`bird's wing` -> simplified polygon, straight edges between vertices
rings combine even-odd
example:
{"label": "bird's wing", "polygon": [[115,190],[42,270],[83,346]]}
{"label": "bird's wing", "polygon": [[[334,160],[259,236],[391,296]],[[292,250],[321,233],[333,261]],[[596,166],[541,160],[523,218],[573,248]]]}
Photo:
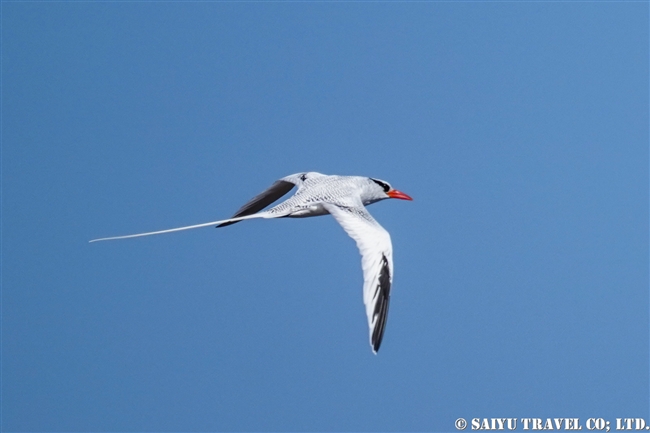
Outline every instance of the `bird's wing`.
{"label": "bird's wing", "polygon": [[[299,191],[308,179],[325,176],[325,175],[315,172],[304,172],[287,176],[277,181],[266,190],[261,193],[242,206],[231,218],[236,218],[254,214],[258,212],[276,201],[288,193],[296,185]],[[235,223],[239,221],[233,221],[220,224],[216,227],[224,227]]]}
{"label": "bird's wing", "polygon": [[[288,178],[284,178],[277,181],[267,189],[252,199],[244,205],[234,214],[232,218],[236,218],[251,215],[258,212],[287,194],[297,183],[290,180],[284,180]],[[235,223],[239,221],[230,221],[217,225],[217,227],[224,227]]]}
{"label": "bird's wing", "polygon": [[368,212],[360,202],[352,206],[343,206],[330,203],[322,204],[336,220],[355,241],[362,257],[362,266],[364,278],[363,295],[368,320],[370,335],[370,342],[373,352],[377,353],[381,344],[385,329],[387,317],[393,273],[392,246],[390,235]]}

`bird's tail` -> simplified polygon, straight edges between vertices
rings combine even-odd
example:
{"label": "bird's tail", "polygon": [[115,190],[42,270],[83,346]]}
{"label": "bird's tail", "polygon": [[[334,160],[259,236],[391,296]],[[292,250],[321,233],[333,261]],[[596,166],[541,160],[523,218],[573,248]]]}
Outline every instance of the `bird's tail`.
{"label": "bird's tail", "polygon": [[101,238],[90,240],[90,243],[94,242],[110,240],[124,239],[140,237],[175,232],[211,226],[216,226],[225,223],[232,223],[248,219],[259,218],[271,218],[276,217],[276,215],[272,215],[266,212],[256,214],[243,216],[224,220],[210,222],[188,226],[181,227],[157,231],[135,234],[111,237]]}

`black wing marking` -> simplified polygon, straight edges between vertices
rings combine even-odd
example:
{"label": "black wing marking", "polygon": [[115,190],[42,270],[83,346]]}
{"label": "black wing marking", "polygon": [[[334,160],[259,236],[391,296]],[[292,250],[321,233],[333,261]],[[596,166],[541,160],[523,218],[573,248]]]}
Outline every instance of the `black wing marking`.
{"label": "black wing marking", "polygon": [[[286,194],[295,186],[294,183],[282,180],[278,180],[273,185],[263,192],[252,199],[239,209],[233,216],[233,218],[254,214],[263,209]],[[224,227],[240,221],[236,221],[234,222],[228,222],[217,225],[216,227]]]}
{"label": "black wing marking", "polygon": [[391,285],[390,270],[386,257],[382,254],[381,268],[379,278],[379,283],[377,288],[378,296],[374,309],[373,317],[376,317],[375,327],[372,334],[371,342],[375,353],[379,350],[384,334],[388,311]]}

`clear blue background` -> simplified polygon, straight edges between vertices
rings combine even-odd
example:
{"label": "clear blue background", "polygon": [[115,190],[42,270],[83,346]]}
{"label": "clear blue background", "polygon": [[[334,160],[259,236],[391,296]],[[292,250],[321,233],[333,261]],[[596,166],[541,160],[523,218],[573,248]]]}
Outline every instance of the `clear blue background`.
{"label": "clear blue background", "polygon": [[[648,3],[601,3],[227,2],[3,2],[2,15],[2,429],[6,431],[191,431],[452,430],[457,417],[580,417],[583,428],[587,417],[649,417],[648,257]],[[134,240],[87,244],[92,238],[169,228],[228,217],[242,204],[282,176],[306,170],[378,177],[416,198],[413,202],[387,201],[369,209],[392,236],[395,260],[394,289],[385,339],[377,357],[371,353],[361,294],[362,276],[357,248],[332,218],[246,222],[218,230],[209,228]]]}

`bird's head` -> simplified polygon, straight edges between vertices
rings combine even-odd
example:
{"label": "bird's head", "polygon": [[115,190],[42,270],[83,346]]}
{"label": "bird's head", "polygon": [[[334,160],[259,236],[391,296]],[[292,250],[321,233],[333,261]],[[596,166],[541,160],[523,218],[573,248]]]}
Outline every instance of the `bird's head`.
{"label": "bird's head", "polygon": [[390,184],[384,181],[377,179],[373,178],[369,178],[370,182],[370,193],[372,197],[368,202],[373,202],[389,198],[399,199],[406,200],[413,200],[410,196],[400,191],[393,189]]}

